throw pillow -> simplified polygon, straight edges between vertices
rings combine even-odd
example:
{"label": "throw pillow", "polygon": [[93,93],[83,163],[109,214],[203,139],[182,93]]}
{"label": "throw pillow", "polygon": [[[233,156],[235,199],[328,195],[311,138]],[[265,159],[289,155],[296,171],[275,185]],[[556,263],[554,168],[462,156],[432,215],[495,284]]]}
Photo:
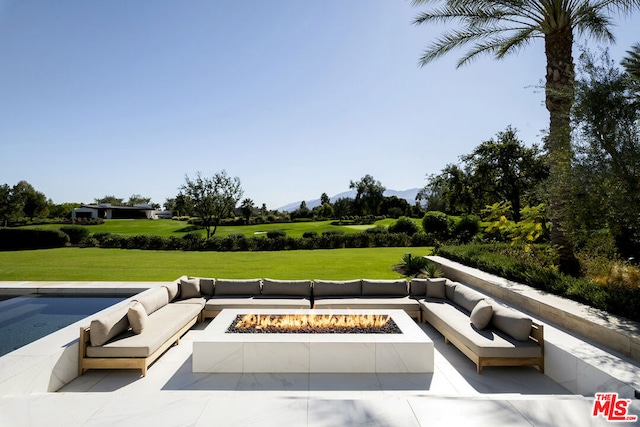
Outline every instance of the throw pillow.
{"label": "throw pillow", "polygon": [[436,298],[445,299],[446,297],[445,288],[445,284],[446,280],[442,279],[432,280],[428,279],[426,286],[426,296],[430,298]]}
{"label": "throw pillow", "polygon": [[135,302],[129,307],[127,315],[129,323],[134,334],[141,334],[146,324],[147,318],[148,317],[143,305],[138,302]]}
{"label": "throw pillow", "polygon": [[197,278],[186,279],[180,279],[181,297],[182,299],[197,298],[201,297],[200,286],[200,280]]}
{"label": "throw pillow", "polygon": [[478,329],[482,330],[486,328],[489,324],[491,320],[493,313],[493,309],[491,305],[484,300],[480,300],[473,309],[470,316],[470,320],[473,325]]}

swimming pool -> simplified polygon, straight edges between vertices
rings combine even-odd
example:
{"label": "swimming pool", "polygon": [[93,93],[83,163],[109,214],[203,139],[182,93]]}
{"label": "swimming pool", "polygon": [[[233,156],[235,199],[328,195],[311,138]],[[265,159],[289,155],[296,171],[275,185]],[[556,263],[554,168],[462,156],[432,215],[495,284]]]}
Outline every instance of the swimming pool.
{"label": "swimming pool", "polygon": [[67,295],[61,296],[27,295],[0,301],[0,357],[67,326],[73,323],[126,299],[126,297],[113,297],[81,296]]}

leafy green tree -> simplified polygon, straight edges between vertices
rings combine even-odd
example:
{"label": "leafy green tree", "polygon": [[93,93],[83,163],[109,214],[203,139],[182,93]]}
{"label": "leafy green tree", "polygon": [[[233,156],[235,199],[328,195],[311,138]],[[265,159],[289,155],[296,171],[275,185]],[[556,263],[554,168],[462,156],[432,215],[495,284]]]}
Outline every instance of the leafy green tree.
{"label": "leafy green tree", "polygon": [[45,194],[35,190],[33,186],[24,180],[17,183],[12,190],[12,196],[15,202],[20,208],[24,216],[32,220],[37,215],[45,215],[48,213],[47,208],[47,200]]}
{"label": "leafy green tree", "polygon": [[[242,197],[243,191],[238,177],[229,177],[224,169],[210,178],[202,176],[201,172],[197,172],[196,177],[192,180],[185,176],[185,183],[181,187],[181,191],[184,196],[188,197],[193,205],[195,214],[202,220],[203,227],[207,230],[207,240],[212,234],[214,236],[221,219],[228,217],[233,211],[240,198]],[[210,230],[213,225],[213,232]]]}
{"label": "leafy green tree", "polygon": [[144,205],[149,205],[151,202],[151,198],[145,197],[139,194],[134,194],[129,197],[129,199],[126,203],[127,206]]}
{"label": "leafy green tree", "polygon": [[338,198],[333,204],[334,214],[336,218],[344,218],[351,215],[355,215],[355,206],[354,199],[350,198]]}
{"label": "leafy green tree", "polygon": [[574,33],[591,35],[598,40],[614,41],[614,37],[610,30],[612,23],[607,13],[614,11],[625,14],[640,6],[640,0],[528,0],[488,1],[466,0],[413,0],[414,5],[436,4],[433,8],[418,15],[415,24],[439,24],[453,22],[461,27],[446,33],[429,46],[419,62],[424,65],[455,49],[466,45],[471,47],[458,62],[458,68],[481,54],[489,54],[500,59],[525,47],[535,38],[543,38],[546,58],[545,104],[550,116],[547,143],[550,168],[550,215],[552,224],[551,241],[559,250],[560,268],[562,272],[578,275],[579,265],[573,251],[573,245],[567,234],[572,220],[571,204],[567,202],[567,196],[570,192],[570,177],[572,156],[570,114],[574,99],[574,66],[572,56]]}
{"label": "leafy green tree", "polygon": [[109,204],[112,206],[124,206],[125,204],[122,198],[118,198],[113,195],[106,195],[105,197],[93,199],[96,204]]}
{"label": "leafy green tree", "polygon": [[427,211],[439,211],[446,212],[453,215],[464,214],[471,214],[474,210],[474,198],[472,178],[460,166],[453,164],[449,164],[437,175],[433,174],[427,177],[427,185],[421,191],[421,196],[426,202]]}
{"label": "leafy green tree", "polygon": [[49,216],[55,218],[71,218],[71,215],[74,208],[79,208],[81,205],[78,203],[67,203],[57,204],[49,203]]}
{"label": "leafy green tree", "polygon": [[517,130],[509,126],[503,131],[498,133],[496,139],[491,139],[482,143],[470,154],[462,157],[471,178],[470,183],[474,196],[482,206],[500,201],[509,201],[513,209],[515,222],[520,221],[520,211],[523,201],[527,204],[531,203],[530,197],[537,186],[548,177],[548,168],[545,159],[537,146],[526,147],[522,141],[517,138]]}
{"label": "leafy green tree", "polygon": [[357,182],[351,181],[349,189],[355,189],[357,192],[355,199],[355,204],[361,215],[378,215],[384,192],[387,189],[382,185],[380,181],[375,180],[371,175],[367,174]]}
{"label": "leafy green tree", "polygon": [[576,146],[577,158],[574,172],[575,182],[578,189],[576,211],[581,229],[592,230],[607,227],[613,235],[619,251],[625,256],[638,256],[640,252],[640,219],[637,212],[640,204],[640,106],[634,98],[632,79],[616,66],[605,49],[598,59],[586,49],[580,57],[576,90],[576,102],[573,116],[576,128]]}
{"label": "leafy green tree", "polygon": [[321,198],[320,196],[320,201],[321,205],[330,204],[330,199],[327,193],[322,193]]}
{"label": "leafy green tree", "polygon": [[0,226],[7,227],[18,215],[19,210],[12,193],[12,189],[9,185],[5,183],[0,188]]}

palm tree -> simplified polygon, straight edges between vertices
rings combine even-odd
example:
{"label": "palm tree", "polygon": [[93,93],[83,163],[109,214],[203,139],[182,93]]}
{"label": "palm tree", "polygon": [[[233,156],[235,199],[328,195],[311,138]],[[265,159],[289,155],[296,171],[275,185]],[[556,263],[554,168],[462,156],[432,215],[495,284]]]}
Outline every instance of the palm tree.
{"label": "palm tree", "polygon": [[629,83],[630,89],[635,97],[635,107],[640,110],[640,43],[637,43],[631,47],[631,50],[627,51],[627,56],[622,59],[621,64],[629,77]]}
{"label": "palm tree", "polygon": [[457,67],[464,65],[481,54],[488,54],[500,59],[523,48],[536,38],[543,38],[546,58],[545,102],[550,115],[549,132],[546,143],[549,154],[550,180],[549,203],[550,217],[553,227],[550,237],[553,244],[558,248],[560,271],[575,275],[579,273],[579,265],[575,257],[572,244],[568,236],[572,219],[571,205],[567,196],[570,192],[570,176],[572,160],[570,114],[574,99],[574,65],[572,55],[574,33],[589,35],[598,40],[614,42],[614,37],[610,30],[612,22],[607,13],[613,12],[628,13],[640,6],[640,0],[512,0],[508,1],[446,0],[413,0],[414,5],[434,4],[433,8],[418,15],[415,20],[415,24],[446,23],[458,23],[460,28],[446,32],[426,50],[419,63],[423,66],[454,49],[467,45],[471,48],[459,60]]}

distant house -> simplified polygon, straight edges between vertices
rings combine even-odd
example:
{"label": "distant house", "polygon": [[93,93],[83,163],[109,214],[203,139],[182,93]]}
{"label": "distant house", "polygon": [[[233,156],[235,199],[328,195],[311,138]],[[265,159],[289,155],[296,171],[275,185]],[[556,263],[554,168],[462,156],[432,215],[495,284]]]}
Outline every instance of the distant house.
{"label": "distant house", "polygon": [[79,208],[75,208],[72,212],[72,218],[91,218],[114,219],[146,219],[171,218],[171,211],[157,211],[150,205],[118,206],[113,206],[110,204],[100,204],[98,205],[83,205]]}

